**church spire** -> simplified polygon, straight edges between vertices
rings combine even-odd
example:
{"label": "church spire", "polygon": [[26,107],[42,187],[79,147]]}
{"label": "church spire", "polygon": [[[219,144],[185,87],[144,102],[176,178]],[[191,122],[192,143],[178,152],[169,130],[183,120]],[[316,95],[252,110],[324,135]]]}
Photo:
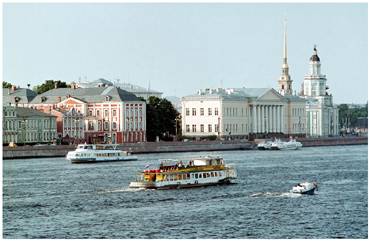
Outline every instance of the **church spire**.
{"label": "church spire", "polygon": [[289,70],[287,52],[287,21],[288,20],[284,19],[284,29],[283,48],[283,58],[282,73],[278,82],[279,86],[279,93],[283,95],[292,95],[292,81],[289,74]]}
{"label": "church spire", "polygon": [[284,50],[283,55],[283,63],[286,64],[287,64],[287,21],[288,20],[284,19],[284,41],[283,52]]}

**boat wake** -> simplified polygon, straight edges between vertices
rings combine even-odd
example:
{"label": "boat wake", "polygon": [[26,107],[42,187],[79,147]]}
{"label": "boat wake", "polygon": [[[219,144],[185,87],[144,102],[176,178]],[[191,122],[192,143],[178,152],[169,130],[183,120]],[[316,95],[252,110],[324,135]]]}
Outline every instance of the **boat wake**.
{"label": "boat wake", "polygon": [[132,192],[145,191],[148,189],[142,188],[122,188],[124,189],[119,189],[105,190],[99,191],[98,194],[114,193],[127,192]]}
{"label": "boat wake", "polygon": [[258,192],[253,194],[249,196],[254,197],[289,197],[294,198],[302,196],[303,195],[289,192],[280,193],[282,192]]}

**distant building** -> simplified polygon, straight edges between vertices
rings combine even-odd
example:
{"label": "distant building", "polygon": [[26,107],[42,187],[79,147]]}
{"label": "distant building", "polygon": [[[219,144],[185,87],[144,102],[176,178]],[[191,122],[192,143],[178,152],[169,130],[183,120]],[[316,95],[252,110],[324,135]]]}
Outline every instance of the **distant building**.
{"label": "distant building", "polygon": [[319,56],[317,54],[317,50],[315,45],[313,54],[310,58],[310,69],[309,74],[304,77],[303,92],[303,96],[306,100],[307,124],[307,135],[312,136],[331,136],[338,135],[339,133],[338,108],[333,104],[333,99],[332,95],[327,92],[329,88],[326,83],[327,80],[325,75],[321,74],[321,65]]}
{"label": "distant building", "polygon": [[[61,125],[59,122],[58,126],[62,126],[62,130],[58,129],[58,133],[62,132],[64,137],[68,134],[69,137],[74,137],[79,139],[83,132],[85,141],[91,143],[117,143],[146,141],[146,103],[131,93],[113,86],[88,88],[76,88],[73,84],[71,88],[59,88],[50,90],[37,96],[29,103],[29,107],[37,109],[47,113],[59,112],[58,122],[63,121]],[[84,130],[82,133],[82,126],[84,126]]]}
{"label": "distant building", "polygon": [[132,93],[138,97],[143,97],[141,98],[147,99],[151,96],[156,96],[154,97],[162,98],[161,97],[163,93],[147,88],[142,87],[128,83],[122,83],[116,82],[114,83],[105,79],[101,78],[100,79],[88,82],[87,81],[83,82],[80,82],[76,83],[77,87],[82,88],[102,87],[115,86],[120,88],[131,93]]}
{"label": "distant building", "polygon": [[[207,89],[204,91],[200,91],[195,95],[186,96],[182,98],[182,130],[184,136],[198,137],[215,135],[221,138],[246,138],[252,135],[258,137],[280,134],[301,135],[305,135],[304,118],[304,100],[299,100],[300,108],[293,105],[296,101],[281,95],[273,89],[265,88],[238,88],[220,89]],[[293,113],[289,112],[293,109]],[[301,123],[301,128],[298,127]]]}
{"label": "distant building", "polygon": [[3,106],[3,144],[8,144],[11,142],[18,144],[27,144],[46,143],[50,143],[56,140],[57,136],[56,129],[56,117],[39,111],[28,108],[21,107],[7,106]]}

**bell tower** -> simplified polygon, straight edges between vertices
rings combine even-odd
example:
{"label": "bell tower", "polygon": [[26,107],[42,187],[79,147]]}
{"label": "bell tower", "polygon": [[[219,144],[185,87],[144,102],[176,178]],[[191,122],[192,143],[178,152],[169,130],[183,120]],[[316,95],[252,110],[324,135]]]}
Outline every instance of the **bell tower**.
{"label": "bell tower", "polygon": [[289,74],[289,68],[287,58],[287,22],[285,18],[284,23],[284,36],[283,55],[283,59],[282,72],[280,77],[278,81],[279,89],[279,93],[282,95],[292,95],[292,80]]}

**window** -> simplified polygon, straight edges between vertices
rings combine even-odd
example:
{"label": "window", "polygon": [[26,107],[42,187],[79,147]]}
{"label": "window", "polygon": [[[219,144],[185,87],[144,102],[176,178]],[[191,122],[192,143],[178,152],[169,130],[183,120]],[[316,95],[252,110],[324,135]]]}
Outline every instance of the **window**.
{"label": "window", "polygon": [[214,112],[217,117],[218,114],[218,107],[217,109],[216,107]]}
{"label": "window", "polygon": [[218,124],[215,124],[215,132],[219,132],[219,128]]}
{"label": "window", "polygon": [[117,126],[117,124],[118,123],[114,122],[112,124],[112,129],[115,130],[116,130]]}
{"label": "window", "polygon": [[192,132],[196,132],[196,125],[192,125]]}
{"label": "window", "polygon": [[189,116],[190,114],[189,108],[186,108],[186,116]]}
{"label": "window", "polygon": [[201,130],[199,131],[204,132],[204,124],[201,124],[200,127]]}
{"label": "window", "polygon": [[200,115],[203,116],[204,116],[204,108],[200,108]]}
{"label": "window", "polygon": [[186,132],[190,132],[190,125],[186,125]]}
{"label": "window", "polygon": [[211,116],[212,114],[212,108],[208,108],[208,115]]}
{"label": "window", "polygon": [[203,173],[203,178],[206,178],[206,173]]}
{"label": "window", "polygon": [[116,116],[116,110],[113,110],[112,113],[113,116]]}
{"label": "window", "polygon": [[96,110],[96,116],[99,117],[100,117],[100,111],[98,110]]}
{"label": "window", "polygon": [[88,124],[88,130],[94,130],[94,126],[92,121],[89,121]]}
{"label": "window", "polygon": [[208,126],[208,132],[212,132],[212,125],[210,123]]}
{"label": "window", "polygon": [[109,122],[105,121],[107,122],[104,122],[104,130],[109,130]]}
{"label": "window", "polygon": [[104,116],[107,117],[108,115],[108,110],[106,110],[108,109],[104,110]]}
{"label": "window", "polygon": [[192,115],[195,116],[196,114],[196,108],[192,108]]}

